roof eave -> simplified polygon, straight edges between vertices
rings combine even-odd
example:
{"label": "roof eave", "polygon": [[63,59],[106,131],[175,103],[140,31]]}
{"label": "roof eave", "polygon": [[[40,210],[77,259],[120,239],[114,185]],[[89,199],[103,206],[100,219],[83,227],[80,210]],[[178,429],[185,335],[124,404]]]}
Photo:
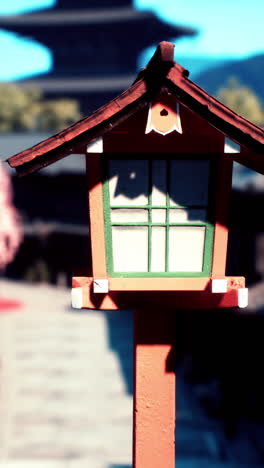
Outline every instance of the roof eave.
{"label": "roof eave", "polygon": [[239,144],[247,147],[251,150],[260,153],[264,153],[264,131],[260,128],[239,115],[211,96],[193,82],[187,78],[186,74],[182,73],[174,67],[169,72],[167,78],[167,86],[175,96],[179,98],[180,102],[196,113],[201,117],[207,120],[209,123]]}
{"label": "roof eave", "polygon": [[40,143],[11,157],[7,161],[11,167],[16,168],[17,172],[22,175],[30,173],[35,171],[69,155],[74,152],[74,148],[78,147],[82,144],[87,143],[93,139],[103,135],[134,113],[149,103],[153,98],[165,81],[169,69],[174,66],[173,57],[174,44],[163,42],[158,47],[143,74],[133,85],[109,103],[99,109],[94,113],[82,120]]}
{"label": "roof eave", "polygon": [[22,175],[33,172],[73,153],[75,149],[106,133],[134,113],[148,104],[164,85],[185,105],[229,137],[250,150],[262,155],[264,151],[264,131],[242,117],[236,114],[200,88],[188,78],[188,71],[173,61],[174,44],[167,42],[162,42],[158,46],[154,55],[145,69],[141,72],[133,85],[112,101],[96,111],[96,112],[41,143],[8,159],[8,163]]}
{"label": "roof eave", "polygon": [[[40,157],[47,156],[52,152],[57,150],[67,155],[71,153],[76,145],[80,145],[83,139],[87,141],[102,135],[115,125],[119,124],[119,114],[124,112],[124,107],[129,109],[130,105],[133,110],[141,103],[142,99],[147,92],[145,81],[142,79],[112,101],[99,109],[94,113],[64,130],[36,145],[13,156],[7,160],[10,166],[16,168],[26,163],[28,163]],[[62,155],[57,159],[61,159],[64,155]]]}

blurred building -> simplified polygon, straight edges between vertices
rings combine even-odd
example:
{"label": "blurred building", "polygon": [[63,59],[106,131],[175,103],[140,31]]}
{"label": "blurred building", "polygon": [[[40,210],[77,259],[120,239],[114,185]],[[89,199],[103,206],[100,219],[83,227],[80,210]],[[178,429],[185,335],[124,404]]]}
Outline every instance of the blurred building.
{"label": "blurred building", "polygon": [[[195,31],[187,27],[166,24],[149,11],[138,11],[133,7],[132,0],[88,0],[58,0],[56,5],[51,9],[29,14],[0,17],[0,27],[31,37],[44,44],[52,51],[54,62],[53,71],[38,78],[19,82],[23,86],[35,85],[41,87],[47,97],[74,97],[80,101],[84,116],[113,98],[130,85],[136,74],[138,57],[143,49],[163,39],[176,38],[195,34]],[[69,283],[73,266],[77,266],[79,270],[83,270],[87,264],[87,254],[82,254],[87,247],[87,216],[85,163],[83,157],[75,155],[60,162],[45,170],[26,179],[14,178],[15,203],[24,218],[26,233],[25,240],[16,260],[8,269],[9,274],[17,277],[46,279],[55,283],[61,274],[66,275]],[[255,246],[258,233],[264,232],[261,218],[248,208],[251,216],[251,222],[244,226],[243,207],[255,203],[260,204],[264,193],[261,177],[241,167],[235,166],[234,181],[236,204],[234,211],[230,241],[232,255],[229,261],[230,274],[245,274],[252,284],[259,276],[259,267],[255,265]],[[45,139],[48,135],[38,134],[0,135],[1,154],[4,159]],[[245,254],[239,255],[242,250]]]}
{"label": "blurred building", "polygon": [[[41,89],[48,98],[70,97],[79,100],[83,115],[87,115],[94,110],[115,97],[132,84],[137,74],[138,57],[144,49],[162,40],[175,39],[196,34],[194,30],[187,27],[167,24],[150,11],[139,11],[134,8],[132,0],[58,0],[53,8],[28,14],[0,17],[0,28],[34,39],[47,46],[51,51],[53,58],[53,68],[51,72],[38,77],[18,82],[22,87],[35,86]],[[88,222],[85,167],[84,159],[75,155],[48,169],[26,179],[19,179],[13,176],[15,204],[23,216],[25,227],[25,240],[15,260],[7,269],[7,274],[12,277],[53,282],[65,281],[69,284],[73,266],[82,272],[87,266],[87,248]],[[4,159],[45,139],[48,135],[34,134],[0,135],[1,156]]]}
{"label": "blurred building", "polygon": [[[14,261],[6,269],[6,276],[16,279],[21,279],[32,282],[47,282],[55,284],[59,283],[70,285],[73,269],[84,273],[89,265],[88,238],[89,234],[88,223],[87,188],[85,170],[85,157],[81,155],[73,155],[31,176],[20,178],[16,176],[14,171],[7,167],[13,177],[14,203],[23,220],[25,234],[23,242]],[[1,157],[5,159],[25,148],[31,147],[50,135],[42,133],[37,133],[11,134],[0,134]]]}
{"label": "blurred building", "polygon": [[139,11],[134,8],[132,0],[71,0],[58,0],[56,5],[52,9],[29,14],[0,17],[0,27],[34,39],[48,47],[52,53],[53,59],[53,68],[51,72],[40,77],[20,82],[21,86],[33,85],[43,90],[46,97],[71,97],[79,100],[84,116],[110,100],[131,85],[136,74],[139,54],[146,48],[164,40],[175,39],[196,34],[194,30],[190,28],[166,23],[160,19],[151,11]]}

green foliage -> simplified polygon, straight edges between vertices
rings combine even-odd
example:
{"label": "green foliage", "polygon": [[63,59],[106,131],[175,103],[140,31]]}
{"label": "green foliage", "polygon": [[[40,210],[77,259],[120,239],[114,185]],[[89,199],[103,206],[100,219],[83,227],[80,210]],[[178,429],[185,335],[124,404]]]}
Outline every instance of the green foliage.
{"label": "green foliage", "polygon": [[71,125],[77,121],[81,119],[78,102],[70,99],[61,99],[59,100],[50,100],[43,102],[41,110],[38,116],[38,125],[39,129],[43,131],[54,130],[60,130]]}
{"label": "green foliage", "polygon": [[254,123],[259,126],[264,126],[264,109],[260,100],[251,88],[241,84],[237,78],[231,77],[227,82],[225,86],[219,89],[216,96],[218,100],[234,111],[248,120]]}
{"label": "green foliage", "polygon": [[0,132],[31,131],[59,131],[77,121],[81,118],[78,102],[74,100],[68,99],[45,100],[40,90],[33,88],[23,88],[13,84],[0,83]]}
{"label": "green foliage", "polygon": [[48,266],[44,260],[40,258],[39,258],[29,267],[24,276],[25,281],[33,283],[50,283],[50,274]]}

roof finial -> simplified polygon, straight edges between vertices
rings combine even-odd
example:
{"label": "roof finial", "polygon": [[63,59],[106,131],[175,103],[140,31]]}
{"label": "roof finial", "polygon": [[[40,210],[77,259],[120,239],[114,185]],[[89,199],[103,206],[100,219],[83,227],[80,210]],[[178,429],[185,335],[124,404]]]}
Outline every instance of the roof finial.
{"label": "roof finial", "polygon": [[159,64],[160,62],[173,65],[174,61],[174,44],[170,42],[163,41],[159,43],[155,52],[148,65],[148,67],[154,66]]}
{"label": "roof finial", "polygon": [[156,53],[157,52],[158,52],[160,56],[160,60],[163,62],[174,62],[174,49],[175,45],[173,43],[165,41],[163,41],[159,43]]}

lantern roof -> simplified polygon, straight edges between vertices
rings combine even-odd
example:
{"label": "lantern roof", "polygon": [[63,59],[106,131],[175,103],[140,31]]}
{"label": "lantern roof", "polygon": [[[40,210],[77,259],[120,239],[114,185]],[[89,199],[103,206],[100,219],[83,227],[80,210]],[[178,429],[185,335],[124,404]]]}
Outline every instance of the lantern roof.
{"label": "lantern roof", "polygon": [[79,148],[104,135],[136,112],[149,104],[162,89],[166,88],[182,104],[212,125],[218,130],[242,146],[241,152],[232,154],[233,159],[259,172],[264,174],[264,130],[255,125],[228,108],[206,92],[188,78],[189,72],[174,61],[174,44],[167,42],[161,42],[158,46],[155,53],[146,67],[141,70],[135,82],[126,90],[110,102],[82,120],[34,146],[15,155],[7,160],[11,167],[15,168],[21,175],[33,172],[73,153],[77,153]]}

